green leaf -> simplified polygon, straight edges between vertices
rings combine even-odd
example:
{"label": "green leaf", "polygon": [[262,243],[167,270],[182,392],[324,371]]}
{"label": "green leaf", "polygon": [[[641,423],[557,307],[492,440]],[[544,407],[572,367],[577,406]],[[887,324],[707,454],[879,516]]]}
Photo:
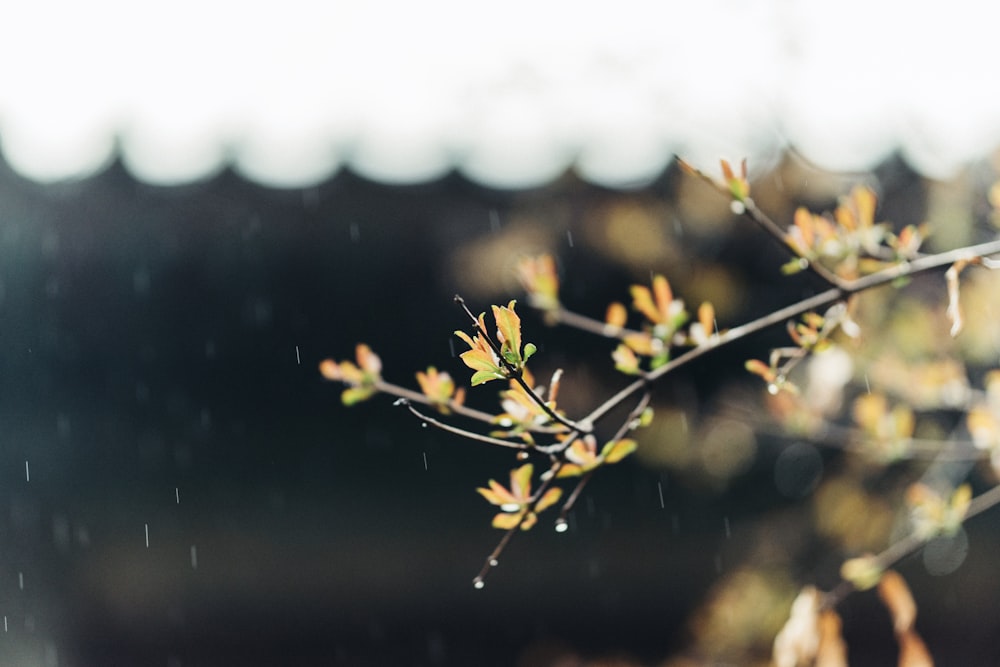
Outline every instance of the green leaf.
{"label": "green leaf", "polygon": [[471,381],[472,386],[476,386],[495,379],[506,379],[505,376],[492,370],[479,370],[472,376]]}
{"label": "green leaf", "polygon": [[523,362],[527,362],[529,358],[535,354],[538,348],[532,343],[526,343],[524,347]]}
{"label": "green leaf", "polygon": [[622,439],[607,443],[602,450],[601,455],[608,464],[617,463],[632,453],[637,449],[637,442],[631,439]]}
{"label": "green leaf", "polygon": [[346,389],[341,395],[342,403],[346,406],[350,406],[368,399],[376,393],[375,389],[370,387],[360,386]]}

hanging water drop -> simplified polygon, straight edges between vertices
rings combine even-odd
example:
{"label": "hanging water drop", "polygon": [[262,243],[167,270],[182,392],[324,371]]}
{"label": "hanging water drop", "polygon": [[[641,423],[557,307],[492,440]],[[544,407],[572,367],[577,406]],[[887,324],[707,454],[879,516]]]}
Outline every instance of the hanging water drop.
{"label": "hanging water drop", "polygon": [[489,565],[492,567],[497,567],[499,563],[498,559],[492,557],[489,561]]}
{"label": "hanging water drop", "polygon": [[484,588],[485,584],[484,580],[481,578],[477,577],[474,581],[474,588],[479,589],[480,589]]}
{"label": "hanging water drop", "polygon": [[564,518],[559,518],[555,524],[555,529],[557,533],[563,533],[567,531],[569,527],[567,522]]}

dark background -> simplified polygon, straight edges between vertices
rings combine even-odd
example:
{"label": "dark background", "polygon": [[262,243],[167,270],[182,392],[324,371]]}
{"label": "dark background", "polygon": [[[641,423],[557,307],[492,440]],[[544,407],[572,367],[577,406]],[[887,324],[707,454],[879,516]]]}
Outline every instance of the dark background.
{"label": "dark background", "polygon": [[[561,655],[655,665],[690,646],[711,588],[769,542],[805,540],[810,534],[808,508],[773,488],[774,452],[762,444],[756,463],[722,489],[690,483],[671,472],[630,460],[596,477],[571,517],[571,531],[557,536],[544,515],[538,529],[516,537],[481,592],[470,584],[500,534],[489,526],[492,510],[473,490],[493,477],[504,482],[513,457],[420,425],[384,395],[348,410],[339,404],[340,387],[321,381],[319,360],[352,358],[356,341],[368,342],[383,359],[385,379],[413,386],[412,373],[433,362],[464,382],[468,374],[453,356],[450,332],[466,324],[450,298],[461,290],[477,310],[520,295],[501,265],[507,238],[557,252],[571,307],[600,317],[611,298],[625,299],[627,283],[659,270],[684,287],[684,269],[702,261],[726,264],[747,291],[726,312],[733,324],[810,292],[809,278],[785,281],[774,271],[783,255],[754,233],[728,223],[716,235],[691,235],[674,247],[673,264],[650,262],[638,275],[603,256],[590,235],[595,211],[626,200],[669,201],[677,195],[674,171],[641,192],[615,193],[582,184],[570,175],[545,190],[514,193],[482,189],[455,175],[432,184],[402,188],[375,185],[346,172],[304,192],[267,190],[227,172],[204,184],[158,189],[137,183],[117,164],[88,181],[41,187],[0,168],[0,491],[0,663],[16,665],[548,665]],[[931,580],[916,565],[905,571],[920,593],[924,635],[939,654],[984,656],[997,621],[980,617],[973,632],[954,608],[982,609],[964,599],[978,589],[990,554],[973,527],[969,563],[955,575]],[[623,382],[610,371],[607,344],[545,326],[526,313],[526,339],[539,343],[542,367],[570,364],[562,392],[583,411]],[[710,401],[720,385],[743,379],[741,361],[779,339],[766,335],[691,368],[657,395],[679,406]],[[857,664],[888,664],[895,653],[888,619],[871,596],[856,596],[843,610]],[[832,584],[842,555],[813,544],[807,566],[778,562],[796,583]],[[920,195],[920,183],[896,164],[882,175],[888,188]],[[901,219],[921,210],[919,195],[892,205]],[[687,228],[675,215],[661,221],[666,236],[680,238]],[[476,260],[491,239],[498,239],[499,264]],[[470,401],[488,409],[496,390],[484,387]],[[762,537],[763,517],[790,531]],[[958,624],[968,641],[953,641]]]}

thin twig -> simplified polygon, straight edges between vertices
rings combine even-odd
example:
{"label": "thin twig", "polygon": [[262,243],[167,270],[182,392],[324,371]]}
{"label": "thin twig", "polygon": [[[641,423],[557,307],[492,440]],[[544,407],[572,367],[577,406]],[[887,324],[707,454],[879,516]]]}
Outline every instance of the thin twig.
{"label": "thin twig", "polygon": [[615,326],[602,321],[579,314],[561,307],[557,310],[548,312],[554,312],[555,321],[598,336],[619,340],[624,340],[625,336],[632,335],[643,335],[643,332],[625,327]]}
{"label": "thin twig", "polygon": [[523,450],[533,449],[532,445],[527,443],[503,440],[450,425],[420,412],[405,398],[400,398],[395,403],[404,406],[424,423],[453,434],[472,440],[502,447]]}

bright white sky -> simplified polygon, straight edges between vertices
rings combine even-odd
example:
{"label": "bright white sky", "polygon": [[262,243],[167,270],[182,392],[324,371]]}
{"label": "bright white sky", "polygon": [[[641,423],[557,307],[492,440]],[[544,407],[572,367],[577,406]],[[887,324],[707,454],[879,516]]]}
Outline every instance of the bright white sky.
{"label": "bright white sky", "polygon": [[434,179],[453,167],[486,185],[516,188],[543,184],[572,166],[588,181],[611,186],[638,186],[658,175],[675,152],[707,167],[721,157],[746,158],[763,167],[788,143],[821,166],[836,170],[868,170],[896,149],[920,172],[941,179],[1000,145],[1000,112],[996,44],[1000,4],[978,0],[954,0],[944,3],[861,0],[617,0],[613,3],[558,0],[508,0],[501,3],[464,0],[284,0],[277,2],[186,0],[150,4],[127,0],[23,0],[20,9],[6,9],[0,27],[0,150],[18,172],[41,181],[86,177],[108,164],[118,141],[127,166],[137,178],[162,185],[209,177],[228,162],[257,183],[298,188],[324,181],[345,165],[376,181],[408,184]]}

